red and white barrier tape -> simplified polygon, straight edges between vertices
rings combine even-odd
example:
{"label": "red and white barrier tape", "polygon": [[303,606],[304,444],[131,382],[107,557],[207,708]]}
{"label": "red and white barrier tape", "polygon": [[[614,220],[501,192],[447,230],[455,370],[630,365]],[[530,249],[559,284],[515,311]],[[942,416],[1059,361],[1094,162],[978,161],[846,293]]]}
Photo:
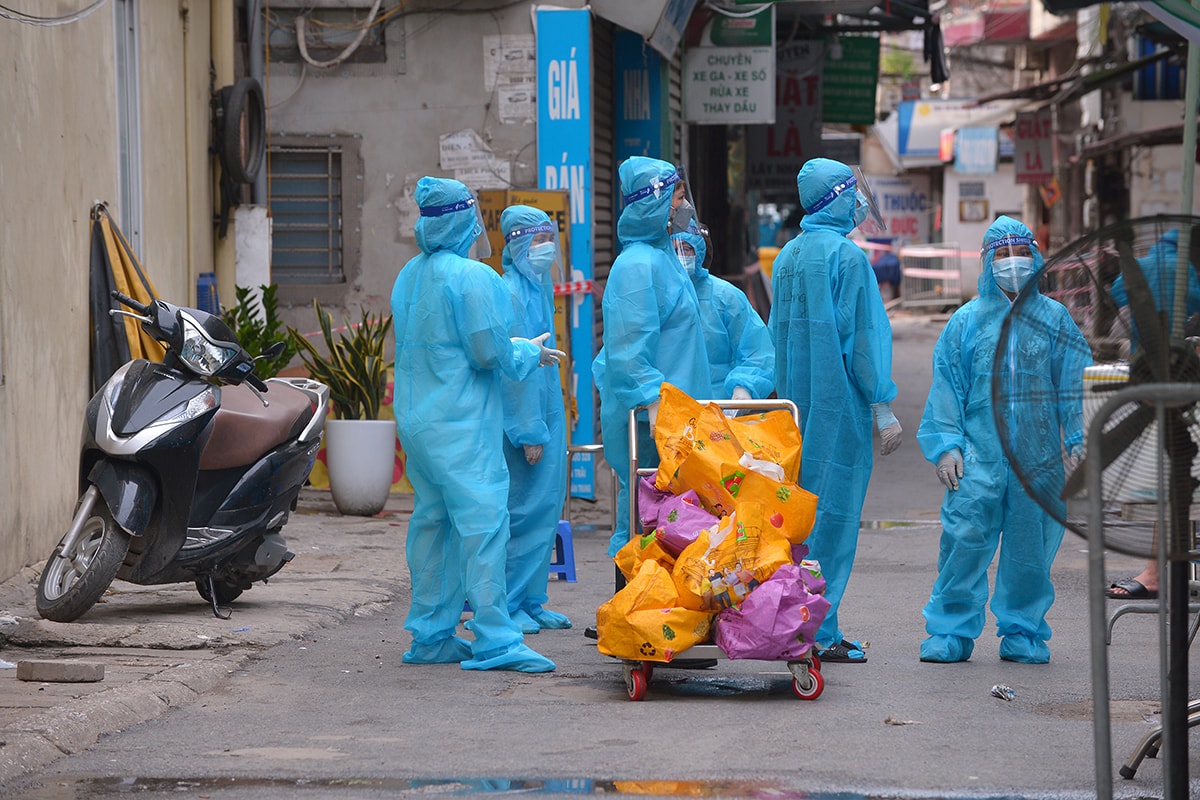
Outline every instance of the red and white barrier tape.
{"label": "red and white barrier tape", "polygon": [[554,296],[580,294],[590,294],[594,292],[594,280],[585,280],[554,284]]}

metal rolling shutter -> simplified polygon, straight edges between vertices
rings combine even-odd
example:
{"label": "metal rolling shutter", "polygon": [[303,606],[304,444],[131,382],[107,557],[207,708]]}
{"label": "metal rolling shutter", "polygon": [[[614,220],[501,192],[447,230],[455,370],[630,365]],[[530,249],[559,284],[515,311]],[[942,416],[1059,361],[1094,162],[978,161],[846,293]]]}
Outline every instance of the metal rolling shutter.
{"label": "metal rolling shutter", "polygon": [[[595,292],[594,297],[595,331],[594,348],[597,353],[603,342],[603,321],[600,302],[615,253],[617,193],[618,182],[614,157],[615,127],[614,95],[615,75],[614,50],[614,24],[598,16],[593,15],[593,188],[593,240]],[[600,432],[598,395],[594,407],[596,411],[595,430]]]}

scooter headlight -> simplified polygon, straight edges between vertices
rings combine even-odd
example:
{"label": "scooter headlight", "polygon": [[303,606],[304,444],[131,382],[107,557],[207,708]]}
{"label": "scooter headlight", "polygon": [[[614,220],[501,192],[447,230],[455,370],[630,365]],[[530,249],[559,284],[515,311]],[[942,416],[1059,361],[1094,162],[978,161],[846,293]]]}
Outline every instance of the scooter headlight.
{"label": "scooter headlight", "polygon": [[182,322],[182,346],[179,353],[181,360],[197,373],[206,376],[212,376],[238,354],[236,349],[222,346],[209,338],[201,326],[189,314],[183,313],[179,315]]}

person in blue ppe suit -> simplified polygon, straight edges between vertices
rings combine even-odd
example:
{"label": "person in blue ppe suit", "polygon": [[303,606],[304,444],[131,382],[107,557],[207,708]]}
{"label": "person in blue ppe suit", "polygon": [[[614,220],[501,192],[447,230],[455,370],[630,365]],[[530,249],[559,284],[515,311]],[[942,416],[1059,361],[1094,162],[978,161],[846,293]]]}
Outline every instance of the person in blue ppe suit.
{"label": "person in blue ppe suit", "polygon": [[674,234],[671,238],[677,257],[692,281],[697,297],[709,365],[710,389],[706,398],[742,400],[767,398],[774,389],[775,358],[774,347],[765,324],[751,305],[745,293],[729,282],[712,275],[707,268],[712,260],[707,231],[692,224],[686,232]]}
{"label": "person in blue ppe suit", "polygon": [[[1174,310],[1179,231],[1171,228],[1137,262],[1142,274],[1146,279],[1157,310],[1172,315]],[[1185,318],[1200,311],[1200,284],[1195,265],[1188,263],[1188,274],[1186,283]],[[1110,295],[1120,308],[1128,307],[1128,296],[1123,276],[1118,276],[1111,286]],[[1131,324],[1130,333],[1131,346],[1136,348],[1140,338],[1136,327]],[[1198,228],[1193,235],[1200,235]]]}
{"label": "person in blue ppe suit", "polygon": [[1002,215],[984,233],[978,295],[953,314],[936,343],[933,355],[933,380],[916,439],[946,488],[941,514],[942,529],[937,577],[924,612],[928,637],[919,647],[922,662],[956,662],[968,660],[985,623],[989,564],[999,548],[995,588],[990,605],[997,622],[1001,659],[1026,663],[1048,663],[1051,629],[1044,619],[1056,596],[1049,572],[1065,530],[1029,496],[1005,456],[994,417],[992,378],[1002,324],[1019,292],[1025,292],[1023,312],[1014,323],[1011,335],[1018,346],[1006,348],[1004,369],[1021,381],[1020,391],[1049,400],[1003,409],[1009,430],[1020,431],[1020,465],[1061,484],[1064,475],[1063,450],[1072,464],[1081,459],[1084,440],[1082,402],[1083,369],[1091,363],[1090,348],[1065,307],[1037,291],[1036,276],[1044,264],[1037,242],[1026,225]]}
{"label": "person in blue ppe suit", "polygon": [[[566,493],[567,465],[565,411],[559,369],[544,369],[525,380],[503,378],[504,454],[510,475],[508,502],[510,533],[507,549],[508,612],[524,633],[537,633],[541,628],[560,629],[572,627],[568,617],[545,608],[550,564]],[[502,255],[503,279],[515,298],[517,313],[516,336],[532,337],[550,330],[549,346],[554,346],[554,312],[553,275],[559,260],[557,228],[545,212],[526,205],[514,205],[501,212],[500,225],[506,241]]]}
{"label": "person in blue ppe suit", "polygon": [[851,573],[858,540],[861,513],[872,468],[872,416],[881,436],[881,453],[888,456],[902,441],[902,427],[889,407],[898,390],[891,377],[892,345],[891,328],[872,267],[861,248],[847,236],[867,218],[867,198],[858,191],[854,170],[839,161],[817,157],[806,162],[797,175],[799,200],[806,212],[800,223],[801,232],[775,258],[772,277],[773,302],[768,325],[775,345],[777,392],[799,406],[803,431],[801,486],[819,497],[814,527],[807,541],[811,558],[820,561],[830,608],[815,638],[821,662],[863,663],[867,659],[860,642],[846,638],[839,626],[838,610]]}
{"label": "person in blue ppe suit", "polygon": [[618,476],[617,519],[607,552],[612,557],[629,539],[629,502],[630,478],[629,411],[640,406],[648,407],[649,425],[639,421],[639,465],[657,466],[657,455],[652,436],[662,382],[669,382],[694,398],[704,398],[710,390],[708,363],[695,288],[671,248],[670,233],[686,230],[694,213],[678,171],[671,163],[637,155],[623,162],[617,172],[625,205],[616,227],[622,249],[611,268],[602,298],[603,346],[593,362],[593,376],[599,392],[605,459]]}
{"label": "person in blue ppe suit", "polygon": [[[413,194],[421,213],[414,230],[420,252],[401,269],[390,298],[396,332],[394,413],[414,492],[414,507],[407,535],[406,555],[411,576],[412,602],[405,624],[414,641],[402,660],[406,663],[461,663],[462,669],[496,669],[538,672],[554,670],[555,663],[524,645],[522,631],[509,615],[505,574],[509,528],[508,499],[509,475],[503,453],[503,418],[501,376],[523,380],[542,366],[552,366],[565,354],[542,345],[549,332],[533,339],[509,339],[516,320],[511,292],[491,267],[466,257],[484,232],[471,190],[456,180],[422,177]],[[472,606],[473,643],[455,636],[465,599]]]}
{"label": "person in blue ppe suit", "polygon": [[[1142,274],[1146,279],[1157,310],[1167,314],[1168,325],[1173,322],[1179,233],[1177,229],[1171,229],[1162,236],[1138,262]],[[1133,577],[1120,579],[1110,584],[1105,593],[1109,599],[1156,599],[1160,588],[1157,557],[1150,557],[1142,571]],[[1195,335],[1196,315],[1200,310],[1200,285],[1195,264],[1189,262],[1186,283],[1185,310],[1187,320],[1184,336]],[[1111,286],[1110,294],[1119,307],[1127,309],[1129,302],[1123,276],[1118,276]],[[1131,348],[1136,349],[1141,341],[1137,327],[1127,318]],[[1200,243],[1200,228],[1193,227],[1189,238],[1193,240],[1189,254],[1195,253]]]}

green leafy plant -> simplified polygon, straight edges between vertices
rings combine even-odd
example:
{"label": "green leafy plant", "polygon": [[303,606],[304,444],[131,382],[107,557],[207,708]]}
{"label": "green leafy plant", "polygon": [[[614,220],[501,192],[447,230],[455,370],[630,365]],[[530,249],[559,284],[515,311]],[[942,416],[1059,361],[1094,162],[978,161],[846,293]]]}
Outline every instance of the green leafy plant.
{"label": "green leafy plant", "polygon": [[297,345],[278,316],[277,285],[265,285],[260,287],[261,298],[254,297],[249,287],[235,286],[237,304],[225,310],[222,314],[223,320],[233,331],[244,348],[253,356],[260,356],[270,347],[280,341],[284,343],[284,351],[272,358],[266,358],[255,362],[255,374],[262,379],[274,377],[289,364],[297,353]]}
{"label": "green leafy plant", "polygon": [[385,358],[385,348],[392,323],[392,315],[373,315],[360,306],[361,320],[355,325],[344,319],[344,328],[335,333],[331,316],[314,298],[313,305],[325,345],[324,352],[294,328],[289,327],[289,334],[298,347],[298,351],[312,378],[329,386],[334,419],[378,420],[386,389],[387,381],[393,362]]}

